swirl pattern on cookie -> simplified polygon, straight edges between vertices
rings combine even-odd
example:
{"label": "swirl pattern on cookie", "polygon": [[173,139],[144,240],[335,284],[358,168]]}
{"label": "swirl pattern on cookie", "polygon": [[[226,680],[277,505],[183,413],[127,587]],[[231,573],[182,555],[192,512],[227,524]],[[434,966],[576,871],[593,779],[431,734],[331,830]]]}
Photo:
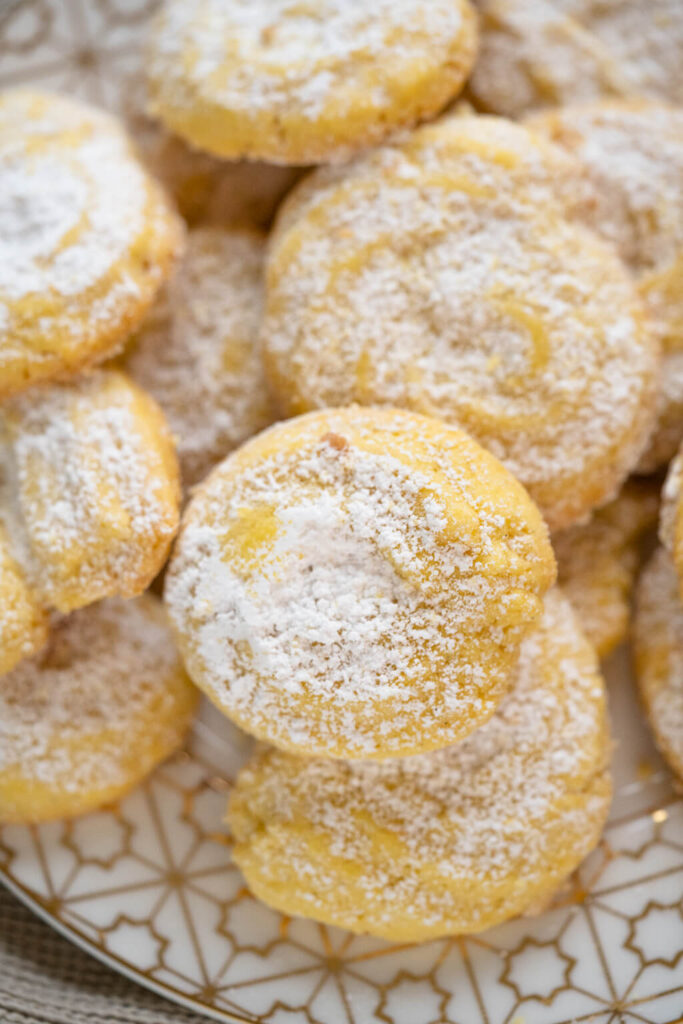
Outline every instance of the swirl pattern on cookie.
{"label": "swirl pattern on cookie", "polygon": [[147,594],[132,601],[108,600],[54,621],[48,645],[36,656],[23,662],[2,678],[0,686],[0,822],[37,822],[82,814],[120,798],[160,762],[181,745],[195,709],[198,695],[184,673],[160,602]]}
{"label": "swirl pattern on cookie", "polygon": [[296,188],[282,211],[271,245],[267,273],[267,305],[262,334],[269,380],[285,414],[354,403],[402,407],[440,418],[467,431],[507,465],[529,491],[554,531],[569,526],[612,497],[642,452],[653,423],[659,352],[632,280],[611,247],[566,217],[568,206],[553,194],[551,171],[540,146],[520,158],[494,118],[473,128],[469,118],[452,118],[419,131],[402,144],[378,150],[339,173],[322,170]]}
{"label": "swirl pattern on cookie", "polygon": [[596,200],[589,224],[614,245],[634,273],[649,314],[665,349],[658,401],[657,420],[654,432],[639,464],[639,471],[650,472],[672,459],[683,436],[683,109],[645,102],[616,102],[581,105],[539,115],[528,122],[583,163],[592,183]]}
{"label": "swirl pattern on cookie", "polygon": [[274,426],[222,462],[196,492],[188,508],[166,579],[166,598],[190,675],[220,709],[248,732],[289,750],[338,757],[389,757],[440,747],[466,734],[491,715],[508,686],[520,640],[541,612],[541,596],[554,579],[555,568],[545,526],[523,489],[498,462],[464,434],[430,419],[405,412],[356,408],[316,413]]}
{"label": "swirl pattern on cookie", "polygon": [[683,60],[683,27],[678,0],[599,0],[476,0],[480,21],[480,53],[467,88],[479,108],[515,118],[534,110],[599,99],[645,97],[683,104],[683,79],[679,71]]}
{"label": "swirl pattern on cookie", "polygon": [[218,0],[170,0],[161,10],[151,40],[148,67],[151,109],[170,129],[199,148],[229,159],[244,157],[288,164],[335,162],[386,138],[391,132],[434,115],[459,92],[475,58],[476,18],[468,0],[375,0],[372,4],[356,0],[233,0],[229,5]]}
{"label": "swirl pattern on cookie", "polygon": [[182,226],[161,189],[139,163],[123,130],[111,116],[81,103],[47,93],[13,90],[0,94],[0,398],[22,390],[34,382],[67,375],[105,358],[121,345],[127,333],[142,321],[182,244]]}
{"label": "swirl pattern on cookie", "polygon": [[234,857],[254,894],[283,912],[398,941],[418,941],[442,935],[477,932],[546,902],[598,840],[609,809],[611,786],[607,768],[609,753],[604,687],[591,649],[578,626],[566,599],[556,590],[547,594],[543,619],[523,643],[513,688],[491,719],[461,743],[433,753],[376,764],[299,758],[263,748],[241,772],[230,800],[228,819],[234,838]]}
{"label": "swirl pattern on cookie", "polygon": [[45,605],[67,612],[108,596],[130,597],[143,591],[162,567],[179,522],[179,483],[177,462],[168,427],[157,404],[122,373],[100,369],[69,384],[55,384],[12,399],[3,405],[0,424],[6,436],[5,460],[8,500],[3,510],[16,555],[37,595]]}

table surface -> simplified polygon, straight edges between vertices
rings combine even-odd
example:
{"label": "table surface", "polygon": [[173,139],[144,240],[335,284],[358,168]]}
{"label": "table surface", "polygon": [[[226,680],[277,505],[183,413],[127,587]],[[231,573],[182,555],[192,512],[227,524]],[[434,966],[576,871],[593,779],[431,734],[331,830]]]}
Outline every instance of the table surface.
{"label": "table surface", "polygon": [[117,974],[74,946],[37,918],[0,885],[0,1024],[199,1024],[207,1019],[175,1007]]}

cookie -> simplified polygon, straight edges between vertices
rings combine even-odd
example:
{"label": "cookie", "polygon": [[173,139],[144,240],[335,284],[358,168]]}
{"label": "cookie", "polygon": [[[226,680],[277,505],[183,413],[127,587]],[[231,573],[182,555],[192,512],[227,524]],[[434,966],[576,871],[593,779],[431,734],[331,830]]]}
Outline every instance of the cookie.
{"label": "cookie", "polygon": [[649,481],[628,481],[614,501],[594,513],[588,523],[572,527],[555,535],[553,545],[558,564],[558,581],[578,614],[582,627],[601,659],[611,653],[627,636],[630,618],[631,595],[641,561],[641,547],[644,535],[657,524],[659,497],[657,486]]}
{"label": "cookie", "polygon": [[160,601],[147,595],[128,602],[115,599],[91,606],[54,622],[49,642],[41,652],[2,677],[0,688],[0,823],[37,822],[82,814],[118,799],[182,744],[196,706],[196,692],[183,671]]}
{"label": "cookie", "polygon": [[263,267],[265,240],[259,233],[243,230],[206,227],[190,231],[185,258],[143,327],[126,349],[123,365],[138,383],[159,401],[175,438],[184,486],[196,484],[224,456],[267,425],[273,418],[265,379],[258,336],[263,303]]}
{"label": "cookie", "polygon": [[383,758],[435,749],[466,735],[490,716],[507,689],[521,639],[542,612],[541,596],[554,580],[555,566],[545,526],[524,490],[498,462],[463,433],[428,418],[394,410],[352,408],[309,415],[271,427],[220,464],[195,493],[186,513],[166,578],[165,596],[189,674],[220,710],[248,732],[291,751],[334,757]]}
{"label": "cookie", "polygon": [[[544,132],[535,132],[525,125],[517,124],[505,118],[476,114],[462,102],[431,124],[422,126],[401,142],[398,148],[404,161],[421,164],[433,177],[432,182],[438,182],[440,172],[452,174],[463,189],[485,194],[504,193],[506,197],[534,208],[552,204],[568,218],[589,222],[597,198],[585,166],[562,147],[549,142]],[[319,203],[324,203],[329,191],[356,178],[365,180],[371,167],[379,167],[389,177],[394,166],[397,174],[404,172],[395,148],[386,147],[367,157],[342,166],[332,165],[317,168],[315,173],[306,175],[290,193],[280,207],[271,237],[272,246],[277,247],[280,239],[304,214],[314,215]]]}
{"label": "cookie", "polygon": [[643,472],[650,472],[672,459],[683,437],[683,289],[680,282],[683,275],[683,110],[645,102],[613,102],[565,108],[534,117],[529,124],[565,148],[583,163],[594,187],[596,203],[590,219],[591,226],[614,245],[635,275],[652,321],[663,343],[664,353],[656,423],[652,438],[637,467]]}
{"label": "cookie", "polygon": [[553,531],[568,527],[611,499],[640,456],[652,426],[660,352],[631,277],[611,247],[568,218],[569,210],[552,188],[551,164],[531,144],[527,160],[516,157],[509,142],[499,151],[501,130],[495,120],[472,128],[470,118],[454,118],[419,131],[403,144],[378,150],[341,172],[319,171],[296,188],[280,214],[268,255],[266,314],[262,333],[268,378],[283,413],[293,414],[315,408],[359,404],[402,407],[440,418],[467,431],[501,460],[526,487]]}
{"label": "cookie", "polygon": [[0,675],[10,671],[20,660],[33,654],[42,647],[47,638],[47,616],[29,585],[25,574],[13,556],[10,540],[3,523],[2,514],[0,510]]}
{"label": "cookie", "polygon": [[163,192],[138,161],[123,130],[109,115],[78,102],[47,93],[11,90],[0,95],[0,399],[20,391],[36,382],[67,376],[109,356],[143,319],[182,244],[182,225]]}
{"label": "cookie", "polygon": [[235,0],[228,5],[218,0],[170,0],[161,10],[152,32],[148,64],[150,110],[172,131],[199,148],[228,159],[244,158],[287,164],[337,162],[385,139],[391,132],[435,115],[459,92],[474,61],[476,46],[476,19],[468,0],[433,0],[426,5],[416,0],[319,0],[303,3],[293,0]]}
{"label": "cookie", "polygon": [[683,607],[681,603],[679,579],[668,552],[661,547],[655,554],[643,574],[638,587],[635,623],[635,656],[636,676],[639,692],[659,749],[673,771],[683,779]]}
{"label": "cookie", "polygon": [[2,461],[8,499],[0,508],[18,561],[41,603],[65,613],[110,595],[133,596],[144,590],[163,566],[179,520],[179,483],[177,462],[168,428],[156,403],[122,373],[101,369],[67,384],[55,384],[15,397],[0,409],[0,425],[4,438]]}
{"label": "cookie", "polygon": [[516,118],[534,110],[605,98],[646,97],[683,104],[683,80],[679,72],[683,55],[683,27],[678,0],[654,0],[646,4],[638,0],[477,0],[480,23],[480,52],[467,88],[478,108]]}
{"label": "cookie", "polygon": [[488,722],[460,743],[440,751],[379,764],[302,758],[263,748],[241,772],[230,798],[228,818],[234,840],[233,855],[254,895],[283,912],[400,942],[478,932],[545,903],[597,843],[608,813],[611,791],[605,694],[592,649],[583,636],[566,599],[555,589],[546,597],[545,612],[537,628],[524,641],[512,690]]}

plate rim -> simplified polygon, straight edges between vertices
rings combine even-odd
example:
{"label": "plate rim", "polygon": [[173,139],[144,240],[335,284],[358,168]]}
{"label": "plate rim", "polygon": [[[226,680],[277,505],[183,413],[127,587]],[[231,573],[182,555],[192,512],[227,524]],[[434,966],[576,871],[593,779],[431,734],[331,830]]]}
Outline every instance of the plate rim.
{"label": "plate rim", "polygon": [[167,1002],[174,1003],[206,1017],[231,1024],[254,1024],[255,1017],[238,1016],[230,1011],[217,1009],[190,996],[185,995],[180,991],[148,977],[114,954],[106,951],[97,946],[83,934],[54,915],[46,908],[40,898],[31,894],[30,890],[9,876],[5,868],[0,867],[0,883],[49,927],[80,949],[120,975],[163,998]]}
{"label": "plate rim", "polygon": [[[178,1005],[201,1016],[227,1024],[256,1024],[258,1017],[241,1015],[229,1010],[223,1010],[185,994],[180,990],[152,978],[115,954],[103,949],[73,926],[62,920],[51,912],[40,897],[32,893],[30,889],[10,876],[6,866],[0,865],[0,883],[49,927],[83,951],[128,980],[158,995],[168,1003]],[[613,828],[620,828],[650,816],[657,810],[667,810],[673,806],[680,806],[683,802],[676,789],[673,785],[670,791],[654,804],[619,816],[606,822],[605,835]],[[189,755],[191,759],[206,767],[201,758]]]}

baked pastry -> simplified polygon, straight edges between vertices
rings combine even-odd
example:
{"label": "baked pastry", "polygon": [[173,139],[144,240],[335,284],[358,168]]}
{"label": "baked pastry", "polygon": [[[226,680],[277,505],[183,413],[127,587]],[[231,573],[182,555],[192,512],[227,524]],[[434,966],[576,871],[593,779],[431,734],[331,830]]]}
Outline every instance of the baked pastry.
{"label": "baked pastry", "polygon": [[555,535],[553,545],[558,564],[558,581],[577,613],[584,631],[601,658],[605,657],[626,638],[629,627],[631,596],[641,561],[641,549],[644,536],[656,526],[659,506],[659,494],[655,483],[643,480],[633,480],[626,483],[616,499],[594,513],[588,523],[572,527]]}
{"label": "baked pastry", "polygon": [[123,362],[126,369],[160,404],[174,433],[184,486],[196,484],[224,456],[272,420],[258,336],[263,303],[263,282],[264,238],[254,231],[208,227],[194,229],[189,235],[184,260],[142,328],[126,349]]}
{"label": "baked pastry", "polygon": [[2,678],[0,685],[0,823],[37,822],[81,814],[118,799],[182,744],[196,706],[197,694],[184,672],[159,600],[147,595],[128,602],[113,598],[54,621],[49,642],[40,654],[23,662]]}
{"label": "baked pastry", "polygon": [[646,102],[594,103],[550,112],[533,118],[529,123],[583,162],[595,190],[596,203],[589,219],[592,227],[614,244],[634,274],[664,349],[656,428],[637,468],[648,473],[671,460],[683,438],[683,290],[680,283],[683,272],[683,110]]}
{"label": "baked pastry", "polygon": [[316,171],[286,201],[268,252],[266,314],[262,332],[267,375],[284,414],[357,403],[410,408],[461,427],[498,457],[527,488],[553,530],[565,529],[611,499],[642,452],[653,422],[659,352],[631,278],[612,248],[582,227],[565,220],[566,204],[553,194],[551,165],[532,144],[526,162],[516,159],[510,138],[498,149],[503,130],[494,118],[473,128],[470,118],[456,118],[420,130],[400,145],[375,151],[343,172]]}
{"label": "baked pastry", "polygon": [[660,547],[643,573],[638,587],[635,622],[635,661],[638,689],[659,749],[674,772],[683,779],[683,607],[681,603],[679,579],[668,552]]}
{"label": "baked pastry", "polygon": [[241,772],[230,798],[228,818],[234,840],[233,855],[254,895],[283,912],[398,941],[417,941],[444,935],[477,932],[546,903],[569,874],[597,843],[610,805],[609,750],[604,689],[592,649],[583,636],[566,599],[556,589],[548,594],[541,622],[524,642],[512,690],[488,722],[461,743],[440,751],[379,764],[309,759],[263,748]]}
{"label": "baked pastry", "polygon": [[470,94],[481,109],[516,117],[532,110],[602,98],[639,96],[663,99],[678,104],[683,103],[683,80],[680,70],[683,59],[683,27],[678,0],[548,0],[477,0],[480,22],[480,52],[469,83]]}
{"label": "baked pastry", "polygon": [[0,505],[19,562],[41,603],[65,613],[112,594],[130,597],[143,591],[162,567],[178,525],[180,496],[177,461],[168,429],[156,403],[121,372],[99,370],[66,384],[53,384],[5,402],[0,417],[5,443],[3,460],[9,498],[4,508]]}
{"label": "baked pastry", "polygon": [[11,670],[20,660],[33,654],[42,647],[47,638],[47,616],[34,594],[23,571],[14,558],[9,537],[3,522],[3,515],[0,509],[0,675]]}
{"label": "baked pastry", "polygon": [[144,317],[182,244],[182,225],[162,191],[138,161],[122,128],[109,115],[74,100],[39,92],[12,90],[0,94],[0,398],[21,391],[34,382],[69,375],[112,354]]}
{"label": "baked pastry", "polygon": [[152,33],[148,64],[150,110],[171,130],[199,148],[228,159],[247,158],[287,164],[301,164],[339,161],[386,138],[394,130],[433,116],[459,92],[474,61],[476,46],[476,19],[469,0],[374,0],[318,0],[314,3],[291,0],[201,0],[168,0],[159,14]]}
{"label": "baked pastry", "polygon": [[[438,184],[440,173],[452,175],[462,190],[485,196],[503,195],[516,203],[523,203],[535,209],[552,204],[569,219],[590,221],[596,201],[593,184],[583,163],[564,148],[548,141],[546,134],[501,117],[476,114],[462,102],[434,122],[420,127],[394,147],[385,147],[350,164],[322,166],[303,177],[280,207],[271,237],[272,246],[277,246],[281,237],[304,215],[314,215],[319,203],[323,206],[332,190],[342,185],[349,187],[355,177],[364,184],[374,166],[390,180],[393,172],[400,176],[411,163],[420,164],[430,175],[430,184]],[[441,179],[444,188],[452,182]]]}
{"label": "baked pastry", "polygon": [[291,751],[335,757],[385,758],[437,748],[468,734],[491,715],[508,687],[521,639],[542,612],[541,596],[554,580],[555,566],[545,526],[525,491],[498,462],[463,433],[431,419],[400,411],[353,408],[312,414],[271,427],[220,464],[196,491],[187,511],[166,577],[165,596],[187,668],[194,681],[224,713],[248,732]]}

